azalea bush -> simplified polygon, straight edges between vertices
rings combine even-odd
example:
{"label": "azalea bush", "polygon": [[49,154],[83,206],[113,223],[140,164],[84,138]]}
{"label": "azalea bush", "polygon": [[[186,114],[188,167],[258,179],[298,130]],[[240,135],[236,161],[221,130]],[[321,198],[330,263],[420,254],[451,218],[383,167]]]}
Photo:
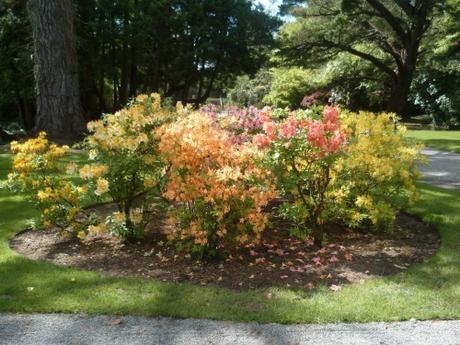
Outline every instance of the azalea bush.
{"label": "azalea bush", "polygon": [[159,139],[156,135],[155,130],[165,123],[174,119],[174,112],[162,108],[160,96],[156,94],[138,96],[129,106],[115,113],[103,116],[101,120],[88,123],[88,128],[90,135],[86,138],[84,147],[88,150],[90,163],[79,169],[80,177],[88,182],[88,190],[97,199],[101,200],[107,198],[117,205],[118,210],[107,218],[106,222],[117,236],[129,240],[141,237],[154,202],[152,198],[160,196],[165,175],[166,169],[159,156],[158,147]]}
{"label": "azalea bush", "polygon": [[331,194],[338,206],[338,215],[350,226],[355,227],[362,226],[391,229],[398,211],[412,205],[416,200],[418,196],[415,183],[420,175],[416,165],[417,161],[423,160],[420,146],[408,144],[404,139],[405,127],[395,125],[393,114],[375,114],[367,112],[343,114],[342,127],[349,141],[347,145],[346,154],[338,158],[334,168],[336,172],[331,183],[333,187]]}
{"label": "azalea bush", "polygon": [[254,136],[254,143],[261,149],[266,151],[266,163],[276,176],[279,189],[286,201],[280,208],[280,214],[294,223],[295,233],[302,235],[311,234],[317,244],[321,246],[324,236],[324,224],[338,221],[352,227],[384,228],[391,229],[398,211],[412,204],[417,198],[415,182],[418,176],[416,162],[420,157],[420,148],[408,145],[403,139],[404,128],[396,126],[391,114],[347,113],[340,115],[337,108],[327,106],[323,108],[315,107],[306,111],[293,112],[286,119],[278,121],[265,113],[263,119],[264,133]]}
{"label": "azalea bush", "polygon": [[45,132],[40,132],[37,138],[30,139],[22,143],[11,142],[11,150],[15,155],[12,166],[12,171],[8,176],[7,185],[11,190],[25,194],[28,198],[41,212],[40,222],[35,226],[47,228],[57,226],[65,234],[76,234],[82,230],[82,225],[78,220],[81,211],[81,203],[85,196],[87,189],[83,186],[79,186],[74,183],[70,175],[66,175],[65,163],[60,161],[69,150],[69,147],[56,145],[49,142]]}
{"label": "azalea bush", "polygon": [[168,235],[169,239],[177,242],[179,248],[204,254],[214,254],[223,243],[242,244],[259,240],[268,222],[268,216],[264,209],[270,200],[276,195],[269,172],[256,164],[260,153],[251,143],[237,144],[231,142],[231,135],[212,120],[209,116],[196,112],[160,129],[161,141],[159,147],[163,160],[169,162],[169,177],[164,195],[171,203],[168,213],[168,221],[171,226]]}
{"label": "azalea bush", "polygon": [[282,215],[294,222],[297,232],[304,233],[310,230],[315,241],[320,246],[323,240],[323,224],[335,215],[337,206],[333,199],[329,197],[331,177],[335,174],[334,166],[338,158],[344,154],[346,147],[346,135],[340,126],[338,109],[331,107],[326,107],[322,113],[317,108],[308,112],[301,112],[293,113],[286,119],[280,122],[275,121],[266,114],[263,118],[264,134],[259,134],[254,137],[254,143],[261,149],[266,149],[266,162],[276,176],[281,193],[287,200],[281,208]]}

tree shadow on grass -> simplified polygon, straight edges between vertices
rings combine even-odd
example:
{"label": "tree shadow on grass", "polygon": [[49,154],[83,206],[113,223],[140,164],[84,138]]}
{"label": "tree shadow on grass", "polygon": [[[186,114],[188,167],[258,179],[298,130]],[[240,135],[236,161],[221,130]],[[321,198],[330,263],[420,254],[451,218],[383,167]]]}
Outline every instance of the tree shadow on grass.
{"label": "tree shadow on grass", "polygon": [[[450,306],[451,314],[456,312],[452,302],[459,299],[458,293],[460,257],[460,243],[459,220],[448,215],[457,215],[458,193],[445,193],[430,187],[424,187],[424,196],[415,210],[419,214],[430,211],[431,220],[439,222],[442,235],[442,250],[427,262],[412,268],[407,272],[362,284],[344,287],[339,293],[333,293],[322,287],[310,291],[300,290],[274,289],[237,292],[222,288],[193,286],[189,284],[170,284],[149,280],[106,277],[94,272],[86,272],[68,268],[58,267],[48,262],[28,260],[18,256],[7,256],[0,264],[0,297],[0,311],[19,312],[77,312],[111,314],[131,314],[157,316],[185,317],[268,322],[320,322],[377,320],[399,318],[422,318],[451,315],[442,306]],[[382,314],[374,310],[383,306],[390,310]],[[268,291],[272,291],[274,297],[269,299],[265,296]],[[430,299],[439,299],[440,309],[436,309],[437,304]],[[393,299],[398,301],[387,306]]]}

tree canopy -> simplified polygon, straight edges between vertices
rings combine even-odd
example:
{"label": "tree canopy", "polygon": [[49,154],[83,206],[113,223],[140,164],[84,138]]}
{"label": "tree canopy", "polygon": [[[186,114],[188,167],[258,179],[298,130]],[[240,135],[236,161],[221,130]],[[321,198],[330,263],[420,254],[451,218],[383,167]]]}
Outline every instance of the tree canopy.
{"label": "tree canopy", "polygon": [[435,11],[442,10],[444,1],[428,0],[405,1],[398,0],[311,0],[304,2],[304,6],[299,6],[299,2],[290,0],[284,4],[284,8],[291,7],[291,13],[295,16],[296,20],[285,27],[282,33],[283,48],[282,53],[291,60],[300,63],[320,63],[331,59],[342,51],[351,54],[372,64],[379,72],[386,77],[381,80],[390,85],[386,110],[402,113],[405,109],[410,89],[420,52],[421,43],[433,19]]}

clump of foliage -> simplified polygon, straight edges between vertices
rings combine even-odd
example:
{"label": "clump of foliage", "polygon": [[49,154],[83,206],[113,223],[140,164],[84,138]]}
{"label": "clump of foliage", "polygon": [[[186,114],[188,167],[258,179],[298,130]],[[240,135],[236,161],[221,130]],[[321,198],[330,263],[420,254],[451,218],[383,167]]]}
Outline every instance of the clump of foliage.
{"label": "clump of foliage", "polygon": [[11,150],[15,155],[12,166],[12,171],[8,176],[7,186],[14,191],[24,193],[38,208],[41,212],[40,223],[35,225],[48,228],[53,225],[59,227],[63,233],[72,234],[82,230],[82,226],[77,218],[81,211],[81,202],[87,192],[87,188],[83,186],[78,186],[72,181],[71,176],[65,174],[65,164],[59,160],[68,152],[69,147],[52,144],[47,140],[46,133],[42,132],[37,137],[22,143],[11,142]]}
{"label": "clump of foliage", "polygon": [[293,67],[291,68],[276,68],[271,70],[272,76],[272,81],[270,91],[263,99],[263,103],[267,104],[275,108],[299,108],[304,96],[316,91],[317,85],[312,71],[304,68]]}
{"label": "clump of foliage", "polygon": [[[89,192],[98,199],[107,197],[117,205],[118,211],[109,217],[108,221],[112,226],[112,231],[124,239],[134,239],[142,236],[150,208],[151,197],[160,196],[165,173],[165,166],[159,156],[158,147],[159,139],[156,135],[155,129],[174,118],[173,112],[161,108],[161,100],[158,94],[139,96],[127,107],[114,114],[106,115],[100,120],[88,123],[88,129],[90,134],[85,141],[91,163],[84,166],[79,170],[80,177],[88,182]],[[144,200],[141,206],[135,204],[138,199]]]}
{"label": "clump of foliage", "polygon": [[245,106],[262,106],[264,98],[270,91],[272,80],[272,71],[265,69],[260,69],[253,78],[247,75],[242,75],[237,78],[234,86],[227,91],[227,96],[230,102]]}
{"label": "clump of foliage", "polygon": [[201,113],[194,113],[160,130],[161,140],[159,148],[164,160],[170,163],[169,177],[164,196],[172,203],[168,212],[170,228],[169,238],[178,242],[180,248],[204,254],[214,254],[221,244],[227,242],[242,244],[259,240],[269,220],[263,209],[275,195],[269,172],[257,165],[259,154],[252,144],[232,144],[229,134],[215,123],[211,118]]}

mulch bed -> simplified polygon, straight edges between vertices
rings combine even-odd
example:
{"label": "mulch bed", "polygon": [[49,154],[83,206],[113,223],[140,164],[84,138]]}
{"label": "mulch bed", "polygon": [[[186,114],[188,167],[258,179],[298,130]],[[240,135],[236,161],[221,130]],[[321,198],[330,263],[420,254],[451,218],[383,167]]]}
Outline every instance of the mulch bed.
{"label": "mulch bed", "polygon": [[10,243],[12,249],[31,259],[45,259],[60,265],[101,272],[112,276],[152,278],[160,281],[177,283],[188,282],[199,285],[216,285],[237,290],[278,286],[309,289],[323,283],[334,290],[347,283],[360,283],[372,278],[380,277],[403,271],[435,254],[440,244],[440,238],[436,229],[407,214],[400,214],[397,219],[397,225],[394,231],[389,233],[351,230],[338,226],[331,226],[327,231],[327,245],[322,248],[315,247],[310,240],[302,241],[288,234],[284,226],[265,231],[262,244],[246,247],[230,254],[223,248],[221,258],[210,261],[201,260],[185,253],[178,253],[172,245],[168,245],[160,230],[166,226],[161,220],[154,221],[148,228],[143,242],[124,244],[108,235],[91,241],[81,242],[75,239],[67,239],[60,236],[58,230],[40,231],[27,230],[17,235]]}

